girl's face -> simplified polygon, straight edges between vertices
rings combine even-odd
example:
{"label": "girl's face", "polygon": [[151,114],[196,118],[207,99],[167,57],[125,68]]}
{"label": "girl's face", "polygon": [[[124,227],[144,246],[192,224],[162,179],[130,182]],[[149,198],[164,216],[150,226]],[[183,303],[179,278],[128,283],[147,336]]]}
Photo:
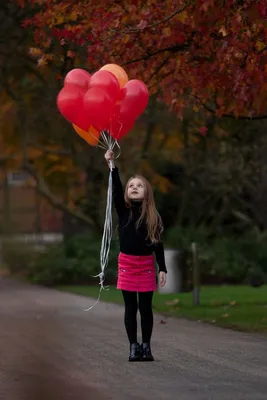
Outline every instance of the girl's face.
{"label": "girl's face", "polygon": [[145,193],[145,185],[143,181],[141,179],[137,178],[134,178],[130,180],[130,181],[127,188],[127,195],[130,200],[135,200],[139,201],[144,199]]}

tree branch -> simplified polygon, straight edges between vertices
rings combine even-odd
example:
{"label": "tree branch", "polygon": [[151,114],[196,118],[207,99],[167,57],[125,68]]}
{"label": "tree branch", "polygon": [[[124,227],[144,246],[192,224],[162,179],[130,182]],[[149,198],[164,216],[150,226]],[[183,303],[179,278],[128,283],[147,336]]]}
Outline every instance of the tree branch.
{"label": "tree branch", "polygon": [[50,204],[55,208],[67,213],[80,220],[81,220],[93,228],[94,226],[93,220],[83,213],[76,209],[68,207],[61,199],[51,193],[51,192],[43,177],[39,174],[34,166],[28,161],[29,159],[27,152],[27,147],[28,137],[27,130],[25,124],[25,110],[21,107],[19,115],[20,120],[20,124],[19,131],[21,138],[22,160],[22,168],[30,174],[34,178],[36,185],[37,190],[43,197],[47,199]]}
{"label": "tree branch", "polygon": [[27,145],[29,147],[31,147],[41,151],[44,153],[48,154],[52,154],[57,155],[66,156],[68,157],[73,155],[73,152],[70,150],[63,149],[59,150],[55,150],[47,148],[47,147],[40,144],[39,144],[32,142],[28,142]]}
{"label": "tree branch", "polygon": [[172,13],[163,19],[152,24],[148,25],[143,29],[139,28],[128,27],[128,29],[123,30],[109,29],[112,31],[118,33],[131,33],[143,31],[146,29],[152,28],[156,27],[161,24],[167,22],[171,19],[177,15],[181,13],[188,7],[191,5],[192,5],[193,1],[190,1],[184,5],[181,9],[177,9]]}
{"label": "tree branch", "polygon": [[[267,119],[267,115],[252,116],[248,116],[244,115],[236,116],[232,114],[222,114],[221,117],[234,119],[239,120],[260,120]],[[196,98],[205,109],[210,112],[214,114],[216,114],[217,109],[214,109],[203,102],[202,101],[199,97],[191,93],[188,93],[189,96]]]}
{"label": "tree branch", "polygon": [[154,76],[156,76],[159,72],[165,65],[167,62],[168,64],[169,58],[170,60],[171,55],[167,55],[169,56],[163,60],[161,64],[160,62],[160,65],[156,68],[148,79],[148,82],[152,80]]}
{"label": "tree branch", "polygon": [[7,160],[15,159],[19,157],[21,157],[21,153],[12,153],[14,154],[4,155],[0,155],[0,162],[9,161]]}
{"label": "tree branch", "polygon": [[176,45],[169,47],[160,49],[152,53],[149,53],[136,59],[125,62],[120,65],[126,65],[142,61],[146,60],[159,54],[165,52],[177,53],[176,52],[187,50],[185,49],[189,48],[189,44],[185,44],[181,45]]}
{"label": "tree branch", "polygon": [[76,209],[68,207],[61,199],[56,196],[52,194],[44,179],[38,174],[34,167],[25,160],[24,161],[22,166],[25,171],[29,172],[34,179],[36,183],[36,187],[38,192],[55,208],[62,211],[67,213],[76,218],[84,222],[89,226],[93,228],[94,226],[93,221],[88,216]]}

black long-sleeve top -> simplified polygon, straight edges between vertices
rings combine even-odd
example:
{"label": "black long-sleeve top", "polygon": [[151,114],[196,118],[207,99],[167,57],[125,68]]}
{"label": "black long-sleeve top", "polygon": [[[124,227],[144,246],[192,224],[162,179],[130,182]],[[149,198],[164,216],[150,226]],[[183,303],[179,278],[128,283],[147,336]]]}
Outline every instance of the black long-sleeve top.
{"label": "black long-sleeve top", "polygon": [[[124,198],[124,193],[122,184],[120,178],[118,168],[114,167],[112,170],[113,194],[113,198],[118,217],[118,226],[120,246],[120,251],[125,254],[130,255],[139,255],[137,256],[155,254],[156,260],[160,271],[167,272],[165,261],[163,241],[153,244],[149,238],[147,238],[148,233],[145,220],[143,220],[140,226],[136,229],[136,223],[141,214],[141,202],[131,202],[131,207],[127,207]],[[131,211],[133,215],[130,215]]]}

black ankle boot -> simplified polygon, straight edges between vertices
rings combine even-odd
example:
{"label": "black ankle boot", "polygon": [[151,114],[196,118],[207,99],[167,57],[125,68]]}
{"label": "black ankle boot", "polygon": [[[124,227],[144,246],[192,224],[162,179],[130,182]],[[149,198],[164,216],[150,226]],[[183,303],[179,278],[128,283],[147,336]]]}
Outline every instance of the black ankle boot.
{"label": "black ankle boot", "polygon": [[141,360],[144,361],[154,361],[154,358],[151,352],[151,350],[150,343],[142,343],[141,348]]}
{"label": "black ankle boot", "polygon": [[130,345],[130,350],[129,361],[140,361],[140,347],[139,343],[133,343],[131,344]]}

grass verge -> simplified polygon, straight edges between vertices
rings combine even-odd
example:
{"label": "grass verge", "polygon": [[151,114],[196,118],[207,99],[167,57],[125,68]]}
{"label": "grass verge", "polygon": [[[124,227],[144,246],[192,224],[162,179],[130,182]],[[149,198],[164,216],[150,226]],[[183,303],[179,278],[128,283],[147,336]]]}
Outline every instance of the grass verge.
{"label": "grass verge", "polygon": [[[267,285],[258,288],[254,288],[247,286],[206,286],[202,287],[200,295],[200,306],[194,306],[192,302],[192,293],[164,294],[155,293],[153,301],[153,310],[167,316],[182,317],[194,320],[200,320],[204,322],[208,322],[219,326],[247,332],[258,332],[267,334]],[[58,286],[58,290],[65,291],[94,298],[98,296],[99,290],[99,286]],[[101,301],[123,304],[122,293],[113,286],[107,291],[102,291],[101,296]]]}

